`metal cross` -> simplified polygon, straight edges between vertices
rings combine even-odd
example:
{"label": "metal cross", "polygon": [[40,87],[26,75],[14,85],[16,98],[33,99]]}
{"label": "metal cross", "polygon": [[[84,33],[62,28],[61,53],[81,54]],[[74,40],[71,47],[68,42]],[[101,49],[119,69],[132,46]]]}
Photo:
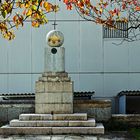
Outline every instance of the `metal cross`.
{"label": "metal cross", "polygon": [[59,25],[57,24],[56,23],[56,19],[52,25],[54,26],[54,31],[56,29],[56,25]]}

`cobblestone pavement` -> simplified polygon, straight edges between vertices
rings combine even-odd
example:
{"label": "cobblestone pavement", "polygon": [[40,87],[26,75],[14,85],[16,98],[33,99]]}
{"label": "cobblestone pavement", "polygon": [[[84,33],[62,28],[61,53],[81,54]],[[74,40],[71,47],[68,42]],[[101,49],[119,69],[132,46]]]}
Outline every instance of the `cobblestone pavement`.
{"label": "cobblestone pavement", "polygon": [[8,136],[0,135],[0,140],[135,140],[134,138],[127,133],[122,133],[122,132],[120,133],[109,133],[104,135],[90,136],[83,135],[79,136],[73,135],[10,135]]}

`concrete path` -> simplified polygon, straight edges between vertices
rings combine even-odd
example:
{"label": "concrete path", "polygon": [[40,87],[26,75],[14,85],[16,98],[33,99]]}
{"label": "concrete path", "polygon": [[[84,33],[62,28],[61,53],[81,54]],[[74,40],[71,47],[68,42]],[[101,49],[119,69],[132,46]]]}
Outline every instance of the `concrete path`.
{"label": "concrete path", "polygon": [[48,135],[50,136],[44,135],[16,135],[6,136],[0,135],[0,140],[136,140],[132,137],[128,137],[124,135],[123,134],[118,136],[118,135],[106,134],[108,135],[92,136],[82,136],[66,135],[52,135],[54,136]]}

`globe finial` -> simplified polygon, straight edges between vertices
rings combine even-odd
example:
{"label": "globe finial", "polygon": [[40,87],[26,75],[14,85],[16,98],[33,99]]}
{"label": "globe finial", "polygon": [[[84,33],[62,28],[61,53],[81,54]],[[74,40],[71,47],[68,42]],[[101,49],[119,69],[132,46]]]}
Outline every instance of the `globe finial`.
{"label": "globe finial", "polygon": [[46,40],[47,44],[51,47],[59,47],[63,45],[64,41],[64,37],[63,33],[57,30],[53,30],[49,32],[46,36]]}

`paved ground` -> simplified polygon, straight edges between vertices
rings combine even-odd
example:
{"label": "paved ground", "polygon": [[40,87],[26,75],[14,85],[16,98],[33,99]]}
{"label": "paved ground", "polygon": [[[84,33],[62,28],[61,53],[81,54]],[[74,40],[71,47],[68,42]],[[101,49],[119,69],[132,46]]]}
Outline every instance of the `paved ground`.
{"label": "paved ground", "polygon": [[45,135],[35,135],[37,136],[33,135],[14,135],[6,136],[0,135],[0,140],[135,140],[134,137],[133,137],[127,132],[115,132],[111,133],[106,133],[105,135],[91,136],[82,135],[84,136],[65,135],[47,135],[49,136]]}

